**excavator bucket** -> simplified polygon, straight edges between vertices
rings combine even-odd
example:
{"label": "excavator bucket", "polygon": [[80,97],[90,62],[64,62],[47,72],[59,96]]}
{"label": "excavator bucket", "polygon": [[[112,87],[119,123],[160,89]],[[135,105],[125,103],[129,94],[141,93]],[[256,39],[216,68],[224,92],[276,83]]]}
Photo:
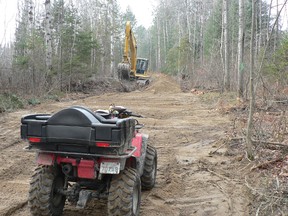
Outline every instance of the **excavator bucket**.
{"label": "excavator bucket", "polygon": [[129,63],[119,63],[117,69],[118,79],[121,80],[129,80],[130,78],[130,74],[131,68]]}

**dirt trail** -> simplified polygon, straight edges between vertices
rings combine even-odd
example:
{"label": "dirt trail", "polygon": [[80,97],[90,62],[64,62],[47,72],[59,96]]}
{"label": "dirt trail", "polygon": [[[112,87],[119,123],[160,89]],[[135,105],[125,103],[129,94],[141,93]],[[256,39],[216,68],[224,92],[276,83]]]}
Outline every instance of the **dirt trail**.
{"label": "dirt trail", "polygon": [[[0,215],[6,216],[11,215],[23,216],[30,215],[27,204],[27,197],[29,185],[29,179],[35,166],[35,155],[21,150],[27,144],[19,139],[19,128],[21,116],[30,113],[51,113],[72,105],[80,105],[89,107],[93,110],[106,108],[112,103],[125,106],[146,117],[139,120],[146,125],[142,132],[149,134],[152,141],[158,152],[158,173],[156,187],[150,191],[142,192],[141,216],[149,216],[160,215],[173,216],[199,215],[203,216],[214,215],[248,215],[247,207],[248,201],[244,194],[241,184],[233,178],[233,173],[237,172],[231,165],[231,160],[228,156],[224,156],[225,149],[222,148],[210,157],[209,152],[216,150],[219,145],[219,138],[225,137],[225,133],[230,123],[227,117],[223,116],[209,109],[207,105],[200,102],[198,97],[189,93],[182,93],[175,81],[163,75],[157,75],[152,85],[145,90],[127,93],[112,93],[69,102],[60,102],[52,104],[43,104],[28,110],[24,110],[0,116],[0,164]],[[65,216],[81,215],[106,215],[106,206],[104,201],[92,201],[85,210],[79,210],[66,204],[64,211]]]}

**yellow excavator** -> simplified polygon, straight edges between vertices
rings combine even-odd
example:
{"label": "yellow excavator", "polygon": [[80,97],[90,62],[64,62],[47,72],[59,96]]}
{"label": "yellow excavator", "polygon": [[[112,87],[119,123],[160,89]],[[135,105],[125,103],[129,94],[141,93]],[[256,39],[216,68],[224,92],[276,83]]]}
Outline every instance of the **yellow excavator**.
{"label": "yellow excavator", "polygon": [[142,85],[146,85],[149,84],[149,78],[150,78],[147,74],[149,60],[144,58],[137,58],[137,45],[135,37],[132,31],[132,29],[130,21],[126,22],[125,36],[125,40],[124,53],[122,62],[118,64],[117,71],[119,80],[137,80],[137,84],[138,83]]}

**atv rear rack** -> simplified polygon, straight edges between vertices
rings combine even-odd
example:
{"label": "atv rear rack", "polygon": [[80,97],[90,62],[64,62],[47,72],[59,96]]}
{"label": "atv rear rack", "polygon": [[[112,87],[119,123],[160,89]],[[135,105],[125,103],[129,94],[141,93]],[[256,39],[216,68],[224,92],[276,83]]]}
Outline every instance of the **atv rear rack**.
{"label": "atv rear rack", "polygon": [[61,155],[79,156],[94,157],[101,157],[110,158],[125,159],[131,157],[133,154],[137,149],[138,148],[134,147],[127,149],[125,153],[123,154],[110,155],[108,154],[100,154],[82,153],[72,152],[56,151],[42,150],[38,149],[34,149],[30,146],[27,146],[23,148],[23,150],[32,152],[31,151],[39,153],[45,153]]}

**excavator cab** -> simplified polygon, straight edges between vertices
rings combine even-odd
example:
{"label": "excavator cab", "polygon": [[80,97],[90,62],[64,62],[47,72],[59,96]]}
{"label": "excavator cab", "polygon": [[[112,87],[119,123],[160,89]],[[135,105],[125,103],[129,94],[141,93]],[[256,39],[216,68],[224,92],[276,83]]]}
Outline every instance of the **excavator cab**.
{"label": "excavator cab", "polygon": [[136,75],[139,74],[144,75],[148,69],[148,64],[149,60],[147,59],[142,58],[138,58],[137,60],[136,67]]}

